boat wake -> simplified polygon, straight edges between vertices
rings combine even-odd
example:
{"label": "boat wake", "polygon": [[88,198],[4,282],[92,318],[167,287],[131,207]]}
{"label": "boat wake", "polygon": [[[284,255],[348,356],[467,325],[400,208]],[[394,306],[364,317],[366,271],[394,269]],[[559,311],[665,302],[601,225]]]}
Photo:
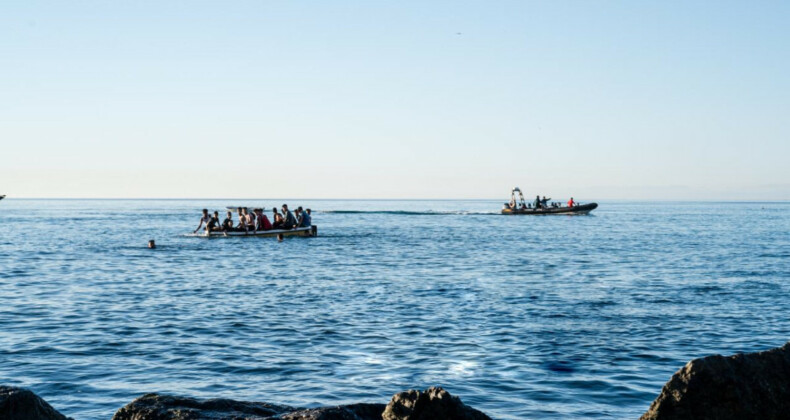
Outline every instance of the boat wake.
{"label": "boat wake", "polygon": [[370,214],[393,215],[434,215],[438,216],[447,215],[492,215],[499,214],[499,212],[486,212],[464,211],[416,211],[394,210],[326,210],[322,211],[316,211],[316,213],[331,214]]}

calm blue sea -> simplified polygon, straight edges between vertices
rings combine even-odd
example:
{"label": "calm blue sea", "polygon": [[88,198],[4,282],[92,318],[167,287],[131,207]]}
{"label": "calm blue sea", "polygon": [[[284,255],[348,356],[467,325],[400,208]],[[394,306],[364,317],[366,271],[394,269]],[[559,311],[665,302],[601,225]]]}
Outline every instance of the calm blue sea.
{"label": "calm blue sea", "polygon": [[[284,200],[4,200],[0,201],[0,383],[30,387],[62,412],[77,419],[109,419],[117,409],[143,393],[161,392],[200,397],[222,397],[309,406],[365,401],[386,402],[397,391],[440,384],[467,403],[499,419],[638,418],[671,375],[691,358],[717,353],[749,352],[779,346],[790,339],[790,203],[682,203],[604,202],[589,216],[497,216],[502,201],[286,201],[312,208],[320,237],[275,239],[253,238],[206,239],[184,236],[197,226],[200,208],[223,210],[226,205],[279,206]],[[155,251],[145,247],[152,237],[160,245]]]}

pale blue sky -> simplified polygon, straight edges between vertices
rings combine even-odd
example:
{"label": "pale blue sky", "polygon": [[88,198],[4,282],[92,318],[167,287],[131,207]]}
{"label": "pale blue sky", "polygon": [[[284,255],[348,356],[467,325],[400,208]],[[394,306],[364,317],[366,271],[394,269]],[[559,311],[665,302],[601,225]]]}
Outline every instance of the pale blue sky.
{"label": "pale blue sky", "polygon": [[555,197],[689,199],[790,199],[790,2],[596,1],[390,1],[232,1],[56,1],[19,1],[0,2],[0,194],[29,197],[277,197],[332,198],[505,198],[512,186]]}

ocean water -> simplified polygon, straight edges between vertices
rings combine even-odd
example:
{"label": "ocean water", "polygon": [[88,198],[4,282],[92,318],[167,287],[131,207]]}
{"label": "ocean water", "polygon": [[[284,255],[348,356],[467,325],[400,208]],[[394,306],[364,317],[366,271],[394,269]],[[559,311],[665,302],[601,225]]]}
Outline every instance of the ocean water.
{"label": "ocean water", "polygon": [[[144,392],[161,392],[198,397],[223,397],[311,406],[367,401],[384,403],[397,391],[439,385],[497,419],[636,418],[646,410],[670,376],[690,359],[716,353],[750,352],[780,346],[790,339],[790,203],[682,203],[604,202],[589,216],[497,216],[502,201],[287,201],[313,208],[318,238],[286,238],[284,242],[263,238],[197,238],[184,235],[196,227],[201,207],[222,210],[226,205],[279,206],[284,200],[6,200],[0,201],[0,383],[29,387],[66,415],[79,419],[109,419],[116,410]],[[160,247],[154,251],[145,247],[152,237]]]}

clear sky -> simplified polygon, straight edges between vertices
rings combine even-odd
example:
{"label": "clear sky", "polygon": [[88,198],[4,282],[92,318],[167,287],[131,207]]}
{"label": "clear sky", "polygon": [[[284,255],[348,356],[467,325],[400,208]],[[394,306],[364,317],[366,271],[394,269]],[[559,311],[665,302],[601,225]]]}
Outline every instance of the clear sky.
{"label": "clear sky", "polygon": [[17,1],[0,2],[0,194],[18,197],[506,198],[513,186],[552,197],[670,199],[790,199],[790,2],[786,1],[291,1]]}

